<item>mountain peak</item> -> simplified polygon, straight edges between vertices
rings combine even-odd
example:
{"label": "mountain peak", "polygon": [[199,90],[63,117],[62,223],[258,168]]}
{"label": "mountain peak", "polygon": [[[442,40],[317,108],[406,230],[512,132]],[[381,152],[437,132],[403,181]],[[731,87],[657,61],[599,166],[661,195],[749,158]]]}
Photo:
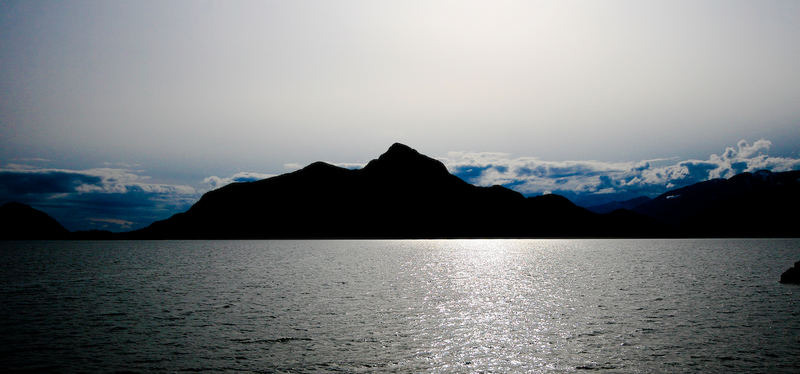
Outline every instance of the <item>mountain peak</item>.
{"label": "mountain peak", "polygon": [[301,169],[303,171],[325,171],[342,169],[338,167],[322,161],[317,161],[308,165]]}
{"label": "mountain peak", "polygon": [[397,143],[392,144],[384,155],[391,154],[414,154],[418,155],[419,153],[417,151],[410,147],[404,144],[396,142]]}
{"label": "mountain peak", "polygon": [[400,143],[394,143],[388,150],[377,159],[370,161],[364,169],[366,171],[401,172],[406,173],[425,174],[430,176],[437,175],[449,175],[447,169],[442,162],[424,155],[410,147]]}
{"label": "mountain peak", "polygon": [[409,146],[399,143],[393,143],[385,153],[379,156],[379,160],[394,160],[406,162],[422,158],[428,158]]}

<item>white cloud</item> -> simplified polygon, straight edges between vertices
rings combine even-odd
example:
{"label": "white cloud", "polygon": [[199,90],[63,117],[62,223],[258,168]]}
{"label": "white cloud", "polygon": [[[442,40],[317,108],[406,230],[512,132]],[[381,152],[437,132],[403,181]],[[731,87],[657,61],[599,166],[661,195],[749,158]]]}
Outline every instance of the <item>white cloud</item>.
{"label": "white cloud", "polygon": [[524,194],[537,194],[551,192],[568,192],[578,194],[597,194],[630,193],[649,195],[661,193],[665,190],[715,178],[727,178],[742,172],[751,172],[763,169],[782,171],[800,169],[800,159],[772,157],[766,153],[772,144],[769,140],[761,139],[751,144],[742,139],[735,147],[727,147],[722,154],[712,154],[705,160],[693,160],[659,159],[625,162],[579,161],[547,161],[529,157],[512,158],[505,153],[477,152],[449,152],[446,158],[441,158],[450,171],[472,183],[485,186],[498,184],[508,186]]}
{"label": "white cloud", "polygon": [[238,182],[246,182],[259,180],[269,178],[274,176],[277,174],[267,174],[255,172],[240,172],[228,177],[209,176],[202,181],[213,189],[219,188],[228,184]]}
{"label": "white cloud", "polygon": [[[350,169],[358,169],[362,168],[366,165],[365,163],[351,162],[339,162],[337,163],[329,162],[329,164],[343,168]],[[300,170],[306,166],[299,163],[293,163],[285,163],[283,166],[284,169],[291,172],[292,171]]]}
{"label": "white cloud", "polygon": [[344,162],[342,163],[332,163],[332,165],[348,169],[358,169],[362,168],[367,165],[364,163],[354,163],[352,162],[348,163]]}

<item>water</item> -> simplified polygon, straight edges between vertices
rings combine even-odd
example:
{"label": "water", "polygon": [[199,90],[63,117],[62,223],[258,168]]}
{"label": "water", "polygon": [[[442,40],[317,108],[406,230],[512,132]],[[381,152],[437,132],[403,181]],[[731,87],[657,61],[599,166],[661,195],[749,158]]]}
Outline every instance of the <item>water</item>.
{"label": "water", "polygon": [[263,241],[47,242],[0,242],[0,366],[8,371],[55,372],[502,372],[573,372],[596,371],[619,373],[685,372],[800,372],[800,286],[778,284],[779,275],[800,258],[800,240],[724,240],[709,240]]}

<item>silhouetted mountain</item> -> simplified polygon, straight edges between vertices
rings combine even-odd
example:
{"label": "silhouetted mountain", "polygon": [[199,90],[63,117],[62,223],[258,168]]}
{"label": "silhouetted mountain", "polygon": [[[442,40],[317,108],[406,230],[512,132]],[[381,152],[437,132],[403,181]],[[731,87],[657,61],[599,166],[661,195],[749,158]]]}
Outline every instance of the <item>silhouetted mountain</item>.
{"label": "silhouetted mountain", "polygon": [[[187,211],[132,233],[136,238],[434,238],[467,237],[596,236],[626,236],[630,234],[625,226],[629,219],[614,223],[615,216],[599,216],[575,205],[561,196],[549,195],[527,198],[516,192],[500,186],[484,187],[474,186],[449,173],[442,163],[401,144],[393,144],[388,151],[359,170],[344,169],[319,161],[297,171],[254,182],[234,183],[207,193]],[[655,232],[657,228],[649,227],[647,232]]]}
{"label": "silhouetted mountain", "polygon": [[70,233],[63,226],[54,219],[45,213],[22,203],[14,202],[10,202],[0,206],[0,239],[61,239],[66,237]]}
{"label": "silhouetted mountain", "polygon": [[674,226],[682,235],[695,236],[737,236],[742,237],[785,236],[800,237],[800,226],[795,218],[800,210],[800,171],[793,171],[774,173],[767,171],[759,171],[755,173],[742,173],[727,179],[715,179],[670,191],[636,207],[635,211]]}
{"label": "silhouetted mountain", "polygon": [[605,214],[597,214],[573,204],[563,196],[549,195],[526,198],[516,192],[500,186],[484,187],[474,186],[449,173],[442,163],[401,144],[393,144],[387,152],[357,171],[317,162],[297,171],[254,182],[234,183],[207,193],[187,211],[123,236],[134,238],[438,238],[461,237],[634,237],[715,236],[800,236],[790,217],[800,209],[798,183],[800,171],[779,173],[762,172],[741,174],[726,180],[713,180],[671,191],[651,200],[641,198],[618,203],[619,206],[636,206],[633,210],[617,209]]}
{"label": "silhouetted mountain", "polygon": [[632,199],[621,201],[616,201],[598,205],[590,206],[586,207],[586,209],[595,213],[603,214],[608,213],[621,209],[632,210],[638,206],[642,204],[651,200],[651,199],[645,196],[641,196]]}
{"label": "silhouetted mountain", "polygon": [[[740,174],[729,179],[716,179],[673,190],[653,199],[640,198],[591,208],[605,214],[598,214],[577,206],[562,196],[546,195],[527,198],[516,192],[501,186],[483,187],[474,186],[449,173],[442,163],[401,144],[393,144],[388,151],[361,169],[353,170],[317,162],[297,171],[258,181],[234,183],[207,193],[187,211],[133,232],[84,231],[71,233],[46,214],[23,204],[9,203],[0,207],[0,239],[48,239],[269,238],[460,238],[483,237],[564,237],[786,236],[799,237],[800,232],[793,218],[800,208],[800,171],[773,173],[766,171]],[[629,211],[618,207],[635,207]]]}

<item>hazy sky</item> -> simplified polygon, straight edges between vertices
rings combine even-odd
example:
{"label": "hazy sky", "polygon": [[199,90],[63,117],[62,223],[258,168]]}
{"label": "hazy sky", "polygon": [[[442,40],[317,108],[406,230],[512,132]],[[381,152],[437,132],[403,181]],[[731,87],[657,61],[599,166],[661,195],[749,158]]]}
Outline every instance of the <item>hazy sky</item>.
{"label": "hazy sky", "polygon": [[0,169],[91,174],[116,173],[144,186],[204,188],[246,174],[258,176],[281,173],[316,160],[358,164],[376,157],[396,140],[459,165],[453,154],[502,153],[500,160],[596,161],[620,165],[655,159],[702,160],[742,146],[740,140],[770,156],[793,160],[800,155],[800,1],[383,1],[7,1],[0,3]]}

